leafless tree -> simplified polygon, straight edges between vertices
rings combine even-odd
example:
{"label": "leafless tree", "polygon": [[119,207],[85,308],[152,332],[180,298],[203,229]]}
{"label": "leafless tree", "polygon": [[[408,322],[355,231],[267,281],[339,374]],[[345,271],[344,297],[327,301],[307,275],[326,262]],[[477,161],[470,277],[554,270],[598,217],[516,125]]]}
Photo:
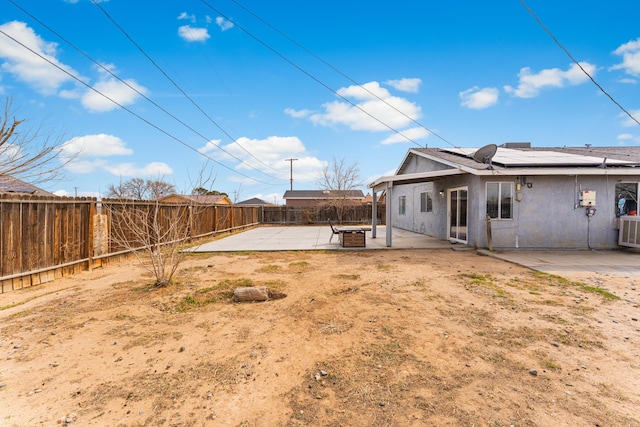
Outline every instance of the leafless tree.
{"label": "leafless tree", "polygon": [[[141,265],[155,276],[155,286],[166,286],[170,284],[175,273],[188,253],[182,250],[194,235],[194,227],[204,220],[203,216],[210,206],[194,202],[178,204],[174,203],[163,204],[157,200],[125,199],[119,197],[115,199],[102,199],[102,206],[109,219],[111,252],[124,251],[133,253]],[[194,188],[205,188],[206,182],[199,182]],[[136,180],[134,184],[140,184],[140,180]],[[118,197],[121,193],[115,193]]]}
{"label": "leafless tree", "polygon": [[339,159],[333,158],[332,162],[325,167],[322,173],[319,184],[320,188],[328,192],[327,206],[334,207],[337,213],[338,221],[342,222],[343,212],[346,207],[355,205],[357,202],[350,198],[352,191],[356,190],[362,185],[360,177],[360,173],[357,161],[351,164],[347,164],[345,158]]}
{"label": "leafless tree", "polygon": [[132,199],[137,200],[154,200],[166,195],[174,194],[176,190],[175,186],[167,182],[160,178],[154,180],[138,178],[133,178],[127,181],[121,182],[116,185],[112,184],[108,186],[106,196],[108,198]]}
{"label": "leafless tree", "polygon": [[26,127],[26,121],[14,118],[16,112],[12,107],[12,100],[8,97],[5,102],[4,114],[0,118],[0,175],[7,175],[27,181],[33,184],[49,181],[60,176],[64,166],[71,158],[63,158],[62,154],[63,141],[62,137],[52,138],[53,131],[43,125],[34,128]]}

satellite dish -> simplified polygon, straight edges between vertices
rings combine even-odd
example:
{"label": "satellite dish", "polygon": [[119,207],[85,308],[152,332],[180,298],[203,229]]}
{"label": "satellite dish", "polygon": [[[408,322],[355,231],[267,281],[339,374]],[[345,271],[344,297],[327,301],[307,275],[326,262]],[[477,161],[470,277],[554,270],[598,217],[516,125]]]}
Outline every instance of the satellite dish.
{"label": "satellite dish", "polygon": [[493,144],[489,144],[475,151],[473,155],[473,159],[478,162],[483,163],[488,165],[488,169],[493,169],[491,163],[493,158],[497,151],[497,145]]}

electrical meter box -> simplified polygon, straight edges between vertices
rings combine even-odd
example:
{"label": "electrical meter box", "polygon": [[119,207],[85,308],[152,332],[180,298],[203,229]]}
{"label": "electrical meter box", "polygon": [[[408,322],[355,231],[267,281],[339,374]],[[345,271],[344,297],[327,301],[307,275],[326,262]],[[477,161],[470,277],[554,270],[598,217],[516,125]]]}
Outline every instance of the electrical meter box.
{"label": "electrical meter box", "polygon": [[594,190],[584,190],[580,192],[580,206],[583,207],[595,206],[596,204],[596,191]]}

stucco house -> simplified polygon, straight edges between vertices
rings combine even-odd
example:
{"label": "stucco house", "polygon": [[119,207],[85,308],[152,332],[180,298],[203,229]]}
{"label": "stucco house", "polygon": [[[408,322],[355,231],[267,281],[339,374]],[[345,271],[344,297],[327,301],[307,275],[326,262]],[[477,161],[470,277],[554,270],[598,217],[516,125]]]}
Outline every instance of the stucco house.
{"label": "stucco house", "polygon": [[332,203],[332,201],[339,200],[345,203],[358,204],[362,203],[365,194],[360,190],[288,190],[284,193],[283,198],[287,207],[317,207]]}
{"label": "stucco house", "polygon": [[[640,147],[592,147],[532,148],[530,143],[506,143],[498,147],[491,145],[479,149],[463,148],[418,148],[409,150],[394,175],[382,177],[370,184],[374,200],[380,191],[386,191],[386,223],[396,227],[478,248],[505,249],[615,249],[625,246],[640,247],[640,231],[637,213],[638,186],[640,182]],[[392,246],[391,227],[387,227],[387,246]]]}

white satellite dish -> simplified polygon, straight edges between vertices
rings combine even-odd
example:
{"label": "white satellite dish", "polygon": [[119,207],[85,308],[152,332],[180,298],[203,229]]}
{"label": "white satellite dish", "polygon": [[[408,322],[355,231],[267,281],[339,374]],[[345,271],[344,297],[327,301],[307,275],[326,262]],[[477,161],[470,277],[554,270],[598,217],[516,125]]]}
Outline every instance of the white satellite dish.
{"label": "white satellite dish", "polygon": [[488,169],[493,169],[492,164],[492,159],[497,151],[497,145],[493,144],[489,144],[475,151],[473,155],[473,159],[478,162],[483,163],[488,165]]}

